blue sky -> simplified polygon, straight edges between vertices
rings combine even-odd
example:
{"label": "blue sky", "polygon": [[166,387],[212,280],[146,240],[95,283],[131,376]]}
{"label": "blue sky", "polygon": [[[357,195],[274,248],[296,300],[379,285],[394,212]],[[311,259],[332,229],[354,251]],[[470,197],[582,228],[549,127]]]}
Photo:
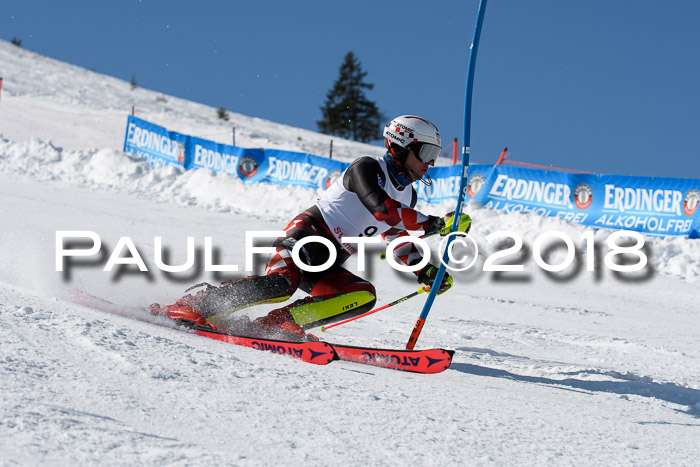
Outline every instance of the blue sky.
{"label": "blue sky", "polygon": [[[11,0],[0,11],[0,39],[20,39],[24,47],[54,58],[127,80],[134,76],[140,86],[240,113],[314,130],[326,93],[333,83],[345,53],[354,51],[375,87],[368,95],[387,118],[411,112],[436,122],[446,143],[462,135],[466,66],[478,0],[455,0],[386,2],[357,0],[346,3],[322,1],[236,1],[126,0],[109,2],[89,0]],[[700,16],[700,2],[693,0],[589,0],[491,0],[488,5],[477,65],[472,120],[472,162],[495,164],[502,148],[508,146],[512,160],[603,173],[700,178],[700,59],[700,33],[696,24]]]}

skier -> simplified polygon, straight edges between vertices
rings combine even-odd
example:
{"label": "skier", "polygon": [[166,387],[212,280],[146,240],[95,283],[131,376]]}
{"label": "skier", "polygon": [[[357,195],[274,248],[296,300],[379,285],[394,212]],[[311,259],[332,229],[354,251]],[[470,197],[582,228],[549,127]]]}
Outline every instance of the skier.
{"label": "skier", "polygon": [[[418,197],[411,182],[420,181],[428,185],[432,182],[427,175],[428,167],[433,165],[441,150],[440,135],[435,125],[421,117],[405,115],[396,118],[386,125],[383,132],[387,152],[380,158],[362,157],[354,161],[320,197],[315,205],[295,217],[285,229],[285,236],[276,239],[273,244],[276,250],[267,263],[264,276],[252,276],[222,284],[219,288],[211,286],[197,294],[185,296],[174,305],[152,308],[174,319],[183,319],[206,325],[217,315],[257,304],[287,301],[298,288],[310,295],[255,320],[255,324],[270,332],[280,330],[303,337],[306,329],[355,316],[370,310],[376,302],[376,291],[372,284],[341,266],[356,250],[356,244],[341,241],[342,237],[372,237],[381,235],[387,243],[412,231],[435,232],[445,227],[445,219],[420,213],[414,209]],[[293,262],[292,251],[296,243],[308,236],[319,236],[328,240],[337,254],[335,262],[323,272],[305,272]],[[317,242],[309,242],[299,248],[300,258],[309,266],[324,265],[329,258],[329,247]],[[406,265],[414,265],[422,259],[414,244],[406,242],[394,250],[397,257]],[[430,264],[415,272],[419,283],[432,286],[438,268]],[[446,272],[439,288],[441,293],[449,289],[454,281]],[[465,232],[470,227],[471,219],[459,225]]]}

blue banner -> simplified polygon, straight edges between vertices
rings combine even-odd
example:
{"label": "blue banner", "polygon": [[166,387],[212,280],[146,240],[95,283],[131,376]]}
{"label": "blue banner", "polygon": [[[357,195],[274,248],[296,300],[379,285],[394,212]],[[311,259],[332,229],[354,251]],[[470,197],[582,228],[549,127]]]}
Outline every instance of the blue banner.
{"label": "blue banner", "polygon": [[467,199],[473,199],[480,200],[480,196],[483,196],[485,192],[484,186],[488,185],[492,177],[495,167],[491,165],[476,164],[469,167],[469,174],[467,186]]}
{"label": "blue banner", "polygon": [[475,198],[487,207],[507,213],[520,212],[530,212],[545,216],[559,217],[568,221],[595,227],[631,230],[657,235],[682,235],[697,239],[699,223],[700,180],[694,179],[660,178],[586,174],[572,174],[561,172],[503,166],[496,166],[479,193]]}
{"label": "blue banner", "polygon": [[588,225],[617,229],[627,229],[659,235],[686,235],[697,238],[697,228],[693,231],[700,214],[697,209],[700,198],[700,180],[688,179],[665,178],[629,177],[610,175],[593,175],[575,186],[574,192],[589,191],[588,183],[594,199],[590,206],[595,209]]}
{"label": "blue banner", "polygon": [[141,155],[152,165],[161,165],[165,166],[176,165],[187,167],[188,163],[186,150],[190,136],[169,131],[164,128],[133,116],[128,116],[127,126],[123,151]]}
{"label": "blue banner", "polygon": [[258,181],[262,178],[260,174],[266,172],[265,164],[264,151],[260,149],[249,149],[218,143],[195,137],[191,137],[187,152],[193,156],[189,158],[190,163],[186,169],[206,169],[218,172],[222,172],[232,176],[238,176],[245,181]]}
{"label": "blue banner", "polygon": [[482,188],[478,200],[490,208],[508,213],[519,212],[531,212],[544,216],[550,216],[563,217],[574,222],[582,223],[587,214],[582,215],[577,219],[573,218],[576,213],[571,194],[572,190],[569,185],[568,173],[561,172],[536,170],[501,166],[497,166],[490,177]]}
{"label": "blue banner", "polygon": [[691,228],[691,231],[689,235],[690,238],[696,238],[694,239],[700,238],[700,215],[696,215],[694,216],[695,220]]}
{"label": "blue banner", "polygon": [[349,164],[317,156],[302,153],[265,149],[265,158],[269,164],[264,181],[276,184],[293,185],[324,189],[329,187],[340,175],[343,170],[349,166]]}
{"label": "blue banner", "polygon": [[269,167],[268,159],[266,158],[264,149],[244,149],[239,160],[237,170],[238,176],[246,183],[252,183],[265,181]]}
{"label": "blue banner", "polygon": [[456,199],[459,193],[459,186],[461,177],[459,172],[460,166],[456,165],[451,166],[429,167],[428,172],[428,176],[432,179],[432,183],[429,187],[420,182],[414,182],[413,186],[416,190],[418,196],[418,200],[433,203],[439,203],[451,199]]}
{"label": "blue banner", "polygon": [[[700,179],[657,178],[587,174],[573,174],[557,171],[523,168],[510,166],[471,165],[464,199],[474,199],[489,208],[507,213],[528,212],[594,227],[633,230],[654,235],[670,235],[700,238]],[[180,134],[129,115],[123,151],[142,155],[153,165],[180,165],[187,169],[202,168],[237,176],[246,183],[261,182],[326,189],[336,180],[349,164],[310,154],[268,149],[247,149]],[[418,182],[414,183],[420,201],[439,203],[458,197],[462,169],[460,165],[429,167],[428,175],[434,180],[430,187]]]}
{"label": "blue banner", "polygon": [[[417,192],[419,200],[431,203],[440,203],[450,199],[456,199],[458,195],[461,177],[460,170],[462,170],[461,165],[451,165],[451,166],[429,167],[428,174],[433,181],[432,186],[427,186],[419,182],[414,182],[413,185]],[[473,199],[490,178],[495,166],[478,164],[480,165],[474,165],[469,168],[469,174],[468,187],[465,199]]]}

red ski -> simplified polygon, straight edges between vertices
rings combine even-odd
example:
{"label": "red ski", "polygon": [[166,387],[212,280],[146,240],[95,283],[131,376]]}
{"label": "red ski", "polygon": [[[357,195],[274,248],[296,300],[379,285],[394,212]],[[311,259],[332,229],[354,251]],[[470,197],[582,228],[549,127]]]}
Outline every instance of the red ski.
{"label": "red ski", "polygon": [[236,335],[209,329],[199,325],[195,325],[193,329],[197,335],[206,337],[228,343],[251,348],[258,350],[267,351],[279,355],[284,355],[309,363],[320,365],[325,365],[338,358],[332,346],[327,343],[318,341],[298,342],[271,339],[267,338],[259,338]]}
{"label": "red ski", "polygon": [[76,292],[73,298],[74,302],[91,308],[158,325],[195,333],[201,336],[232,344],[286,356],[317,365],[324,365],[336,360],[341,360],[398,370],[427,374],[439,373],[450,367],[454,350],[435,349],[413,350],[383,349],[336,344],[319,341],[302,342],[241,335],[217,330],[182,320],[175,322],[153,316],[146,310],[142,308],[119,305],[83,292]]}
{"label": "red ski", "polygon": [[429,374],[439,373],[450,367],[454,351],[441,349],[408,350],[382,349],[331,344],[340,360],[372,365],[392,369]]}
{"label": "red ski", "polygon": [[149,323],[189,332],[193,332],[201,336],[210,338],[232,344],[286,356],[309,363],[320,365],[325,365],[338,358],[333,349],[328,343],[316,341],[302,342],[281,340],[262,337],[244,336],[214,330],[206,326],[201,326],[194,323],[181,320],[177,322],[151,315],[147,310],[136,307],[130,307],[116,304],[81,291],[77,291],[72,298],[78,304],[101,311],[135,319]]}

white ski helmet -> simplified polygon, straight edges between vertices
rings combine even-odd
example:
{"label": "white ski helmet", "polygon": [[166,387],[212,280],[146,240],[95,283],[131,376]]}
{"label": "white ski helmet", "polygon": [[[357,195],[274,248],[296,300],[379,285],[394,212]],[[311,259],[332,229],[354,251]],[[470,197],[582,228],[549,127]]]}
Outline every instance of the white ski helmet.
{"label": "white ski helmet", "polygon": [[[408,115],[404,115],[395,118],[384,127],[383,135],[387,148],[391,149],[392,144],[412,151],[423,162],[428,163],[435,161],[442,149],[440,136],[437,127],[429,121],[417,116]],[[405,157],[399,157],[404,160],[399,162],[405,162]]]}

